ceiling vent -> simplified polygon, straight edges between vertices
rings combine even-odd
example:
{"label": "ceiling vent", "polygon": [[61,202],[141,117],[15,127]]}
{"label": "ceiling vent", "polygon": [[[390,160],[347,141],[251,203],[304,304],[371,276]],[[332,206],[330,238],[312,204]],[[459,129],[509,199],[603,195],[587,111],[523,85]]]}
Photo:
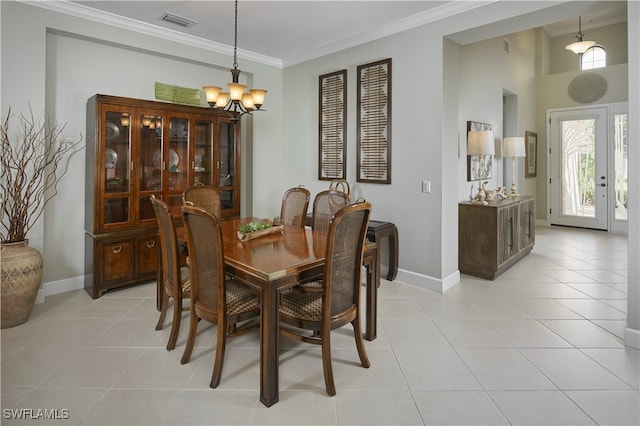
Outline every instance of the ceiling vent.
{"label": "ceiling vent", "polygon": [[175,24],[185,28],[188,28],[196,24],[196,21],[170,13],[164,13],[166,14],[162,15],[161,20]]}

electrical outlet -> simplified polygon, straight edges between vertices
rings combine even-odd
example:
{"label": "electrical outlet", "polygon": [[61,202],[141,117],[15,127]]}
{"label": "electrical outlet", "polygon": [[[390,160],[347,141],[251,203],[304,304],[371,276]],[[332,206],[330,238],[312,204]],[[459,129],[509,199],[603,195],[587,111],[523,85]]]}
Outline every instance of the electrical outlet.
{"label": "electrical outlet", "polygon": [[422,181],[422,192],[425,193],[430,193],[431,191],[431,181]]}

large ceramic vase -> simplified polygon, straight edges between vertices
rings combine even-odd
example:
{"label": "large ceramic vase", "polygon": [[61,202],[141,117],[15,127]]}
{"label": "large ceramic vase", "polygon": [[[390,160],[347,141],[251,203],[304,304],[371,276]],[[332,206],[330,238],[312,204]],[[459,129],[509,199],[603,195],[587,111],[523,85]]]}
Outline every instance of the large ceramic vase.
{"label": "large ceramic vase", "polygon": [[27,240],[19,242],[11,243],[1,243],[1,251],[0,255],[1,271],[0,285],[1,289],[1,329],[14,327],[27,321],[34,305],[41,282],[42,274],[42,257],[39,251],[29,246]]}

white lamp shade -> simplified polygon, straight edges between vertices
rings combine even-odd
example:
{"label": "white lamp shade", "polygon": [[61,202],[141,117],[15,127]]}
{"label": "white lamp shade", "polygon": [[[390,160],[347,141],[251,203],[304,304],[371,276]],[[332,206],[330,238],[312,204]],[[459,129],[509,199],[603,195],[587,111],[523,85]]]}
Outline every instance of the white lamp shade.
{"label": "white lamp shade", "polygon": [[508,137],[504,139],[504,148],[503,157],[526,157],[525,141],[524,137]]}
{"label": "white lamp shade", "polygon": [[468,140],[467,155],[495,155],[495,144],[493,135],[492,131],[488,130],[482,130],[480,131],[469,131],[468,136]]}
{"label": "white lamp shade", "polygon": [[565,49],[573,52],[576,54],[581,54],[585,52],[591,47],[595,45],[597,43],[594,41],[578,41],[565,46]]}

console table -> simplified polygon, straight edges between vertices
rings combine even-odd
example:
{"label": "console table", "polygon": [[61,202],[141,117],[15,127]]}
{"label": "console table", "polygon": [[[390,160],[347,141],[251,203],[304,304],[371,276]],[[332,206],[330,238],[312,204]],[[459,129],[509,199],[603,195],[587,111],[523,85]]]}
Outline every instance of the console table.
{"label": "console table", "polygon": [[465,202],[459,203],[459,271],[465,274],[493,280],[529,253],[533,248],[535,241],[535,198],[523,196],[518,198],[489,202],[487,206]]}

